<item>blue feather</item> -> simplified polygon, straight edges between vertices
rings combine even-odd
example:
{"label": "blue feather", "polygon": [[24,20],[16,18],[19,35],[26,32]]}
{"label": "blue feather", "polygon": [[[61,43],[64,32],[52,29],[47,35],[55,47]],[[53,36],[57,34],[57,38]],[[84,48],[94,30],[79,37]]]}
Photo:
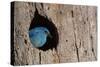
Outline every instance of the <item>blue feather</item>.
{"label": "blue feather", "polygon": [[31,42],[34,48],[35,47],[41,47],[45,44],[47,40],[47,36],[51,34],[50,33],[48,29],[44,27],[36,27],[32,29],[29,31],[29,37]]}

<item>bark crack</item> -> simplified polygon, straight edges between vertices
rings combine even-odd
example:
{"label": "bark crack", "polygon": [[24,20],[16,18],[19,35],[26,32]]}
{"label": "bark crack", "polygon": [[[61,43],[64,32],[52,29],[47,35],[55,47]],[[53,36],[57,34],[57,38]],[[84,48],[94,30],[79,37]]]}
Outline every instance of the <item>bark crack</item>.
{"label": "bark crack", "polygon": [[91,23],[89,21],[89,30],[90,40],[91,46],[91,50],[94,56],[95,60],[97,60],[97,58],[94,50],[93,43],[93,36],[91,30]]}
{"label": "bark crack", "polygon": [[75,40],[75,45],[77,58],[78,62],[80,62],[79,55],[79,51],[76,40],[76,36],[75,29],[75,25],[73,21],[73,25],[74,31],[73,29]]}
{"label": "bark crack", "polygon": [[41,64],[41,52],[39,52],[39,64]]}
{"label": "bark crack", "polygon": [[60,64],[60,60],[59,56],[58,51],[59,50],[55,49],[57,57],[58,57],[58,61]]}
{"label": "bark crack", "polygon": [[90,38],[91,42],[91,49],[93,54],[95,58],[96,59],[97,59],[94,51],[93,44],[93,38],[91,34]]}
{"label": "bark crack", "polygon": [[79,58],[79,51],[76,43],[75,41],[75,45],[77,57],[78,63],[80,61]]}

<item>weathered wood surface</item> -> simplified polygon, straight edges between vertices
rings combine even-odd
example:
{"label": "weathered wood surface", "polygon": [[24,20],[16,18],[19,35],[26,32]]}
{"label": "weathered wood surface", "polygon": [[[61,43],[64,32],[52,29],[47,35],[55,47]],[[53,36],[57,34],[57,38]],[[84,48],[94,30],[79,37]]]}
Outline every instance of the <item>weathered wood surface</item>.
{"label": "weathered wood surface", "polygon": [[45,15],[54,23],[58,30],[59,38],[59,42],[57,48],[57,52],[54,48],[53,50],[50,49],[46,51],[43,51],[36,48],[33,48],[31,43],[29,39],[28,33],[30,24],[31,24],[31,20],[34,18],[35,8],[35,3],[18,2],[14,2],[14,38],[14,46],[13,59],[14,59],[13,63],[14,65],[39,64],[59,63],[72,62],[90,61],[98,60],[97,59],[97,40],[96,42],[97,36],[97,16],[97,8],[94,6],[88,6],[70,5],[52,4],[44,4],[36,3],[36,7],[40,15],[45,16]]}

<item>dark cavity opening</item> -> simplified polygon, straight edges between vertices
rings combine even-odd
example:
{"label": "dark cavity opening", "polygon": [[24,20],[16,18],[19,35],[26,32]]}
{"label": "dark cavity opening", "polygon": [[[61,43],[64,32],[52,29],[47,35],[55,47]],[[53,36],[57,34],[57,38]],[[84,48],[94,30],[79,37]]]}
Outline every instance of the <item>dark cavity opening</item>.
{"label": "dark cavity opening", "polygon": [[58,40],[59,40],[58,32],[56,27],[51,20],[50,20],[46,17],[42,16],[39,14],[37,8],[34,15],[34,17],[31,22],[29,30],[34,29],[32,28],[43,26],[41,27],[46,27],[50,32],[52,36],[52,39],[48,37],[47,36],[47,41],[43,47],[37,48],[44,51],[45,51],[49,49],[53,49],[53,48],[57,49]]}

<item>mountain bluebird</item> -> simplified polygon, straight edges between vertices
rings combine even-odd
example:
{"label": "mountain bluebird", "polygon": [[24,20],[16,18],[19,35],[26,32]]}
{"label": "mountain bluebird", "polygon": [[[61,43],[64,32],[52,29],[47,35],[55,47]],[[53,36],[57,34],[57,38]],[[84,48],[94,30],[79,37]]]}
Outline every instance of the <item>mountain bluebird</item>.
{"label": "mountain bluebird", "polygon": [[47,38],[48,37],[52,38],[52,37],[49,31],[46,27],[36,27],[30,30],[29,31],[29,37],[31,42],[34,48],[35,47],[40,47],[44,46],[45,42],[46,44]]}

